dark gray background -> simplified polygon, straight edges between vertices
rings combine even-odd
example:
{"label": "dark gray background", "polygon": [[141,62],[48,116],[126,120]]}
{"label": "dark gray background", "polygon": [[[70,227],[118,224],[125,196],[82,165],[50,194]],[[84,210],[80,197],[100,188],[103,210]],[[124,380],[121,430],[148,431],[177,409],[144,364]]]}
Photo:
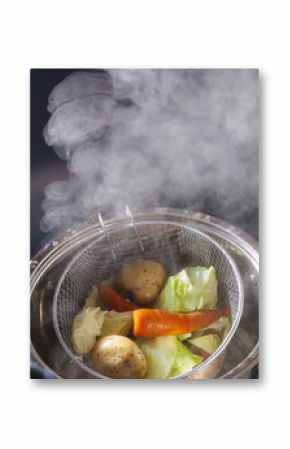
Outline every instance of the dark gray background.
{"label": "dark gray background", "polygon": [[58,158],[56,154],[45,143],[43,136],[43,129],[49,118],[49,114],[47,110],[47,102],[49,94],[55,85],[62,81],[66,76],[74,71],[73,69],[33,69],[31,72],[31,85],[30,94],[31,116],[30,128],[31,144],[31,226],[31,255],[35,254],[41,247],[41,241],[45,238],[45,234],[40,230],[39,224],[43,213],[41,209],[41,203],[43,199],[43,190],[46,185],[53,180],[62,179],[67,179],[67,175],[65,162]]}

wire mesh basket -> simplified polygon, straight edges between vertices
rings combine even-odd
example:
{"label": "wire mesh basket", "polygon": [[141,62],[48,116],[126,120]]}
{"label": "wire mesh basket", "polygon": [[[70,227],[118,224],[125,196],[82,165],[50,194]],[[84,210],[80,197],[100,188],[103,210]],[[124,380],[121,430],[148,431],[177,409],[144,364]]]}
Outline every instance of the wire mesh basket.
{"label": "wire mesh basket", "polygon": [[92,376],[96,378],[107,378],[103,375],[95,371],[90,364],[83,360],[75,354],[71,342],[72,325],[75,316],[81,310],[92,287],[116,275],[124,263],[139,259],[148,259],[157,261],[164,266],[168,275],[175,274],[187,266],[215,266],[218,282],[218,307],[227,307],[230,312],[231,327],[220,346],[210,357],[200,364],[177,378],[191,378],[216,377],[225,351],[238,326],[243,308],[243,287],[239,272],[234,262],[227,252],[213,239],[193,227],[180,223],[168,221],[136,221],[130,218],[128,221],[115,225],[105,225],[101,219],[102,231],[98,236],[71,260],[61,275],[54,294],[53,307],[53,322],[58,339],[71,360]]}

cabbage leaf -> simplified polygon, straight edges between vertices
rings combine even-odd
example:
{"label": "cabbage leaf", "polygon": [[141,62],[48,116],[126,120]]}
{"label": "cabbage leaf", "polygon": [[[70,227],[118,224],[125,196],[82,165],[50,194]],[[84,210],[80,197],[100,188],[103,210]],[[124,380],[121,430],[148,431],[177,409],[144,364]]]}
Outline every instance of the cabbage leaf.
{"label": "cabbage leaf", "polygon": [[215,269],[214,267],[187,267],[174,276],[169,276],[163,289],[154,305],[154,307],[174,312],[189,312],[206,308],[214,307],[217,302],[217,288],[218,284]]}
{"label": "cabbage leaf", "polygon": [[73,347],[76,353],[81,356],[88,354],[93,348],[96,342],[96,338],[100,336],[102,327],[104,322],[105,316],[108,312],[100,310],[100,307],[87,306],[82,309],[82,311],[76,315],[73,322],[72,331],[72,336],[71,338]]}
{"label": "cabbage leaf", "polygon": [[158,337],[142,341],[140,346],[145,356],[147,364],[147,369],[146,378],[157,379],[164,379],[177,376],[184,373],[203,361],[203,357],[194,354],[182,343],[179,340],[176,336],[169,336],[165,337]]}

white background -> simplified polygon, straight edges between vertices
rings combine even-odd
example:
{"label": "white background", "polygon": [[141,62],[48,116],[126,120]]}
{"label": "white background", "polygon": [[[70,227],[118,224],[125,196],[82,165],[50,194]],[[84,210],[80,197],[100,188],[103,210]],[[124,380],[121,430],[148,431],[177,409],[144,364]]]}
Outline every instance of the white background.
{"label": "white background", "polygon": [[[289,440],[289,329],[290,325],[289,248],[289,96],[290,77],[289,64],[289,15],[286,1],[169,1],[59,1],[26,1],[9,1],[0,7],[1,81],[1,224],[1,360],[0,402],[2,411],[0,440],[2,447],[61,448],[113,447],[134,449],[199,447],[214,448],[255,448],[267,445],[284,448]],[[220,381],[204,383],[118,383],[29,380],[29,311],[28,288],[29,230],[29,70],[33,68],[95,67],[259,67],[261,76],[261,119],[260,204],[262,273],[261,278],[261,381]]]}

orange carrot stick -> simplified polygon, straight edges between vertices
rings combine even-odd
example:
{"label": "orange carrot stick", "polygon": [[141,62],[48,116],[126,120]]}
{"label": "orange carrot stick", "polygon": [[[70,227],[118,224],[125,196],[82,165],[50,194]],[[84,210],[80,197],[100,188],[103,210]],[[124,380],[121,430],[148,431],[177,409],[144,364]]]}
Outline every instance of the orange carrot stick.
{"label": "orange carrot stick", "polygon": [[100,300],[104,306],[108,307],[110,310],[114,310],[118,312],[132,311],[138,308],[134,304],[119,293],[115,290],[109,286],[99,284],[98,287],[98,291],[100,296]]}
{"label": "orange carrot stick", "polygon": [[226,316],[229,314],[227,309],[223,309],[203,310],[185,314],[173,313],[157,309],[138,309],[133,311],[133,335],[137,337],[150,338],[160,336],[172,336],[192,332],[208,326],[222,316]]}

